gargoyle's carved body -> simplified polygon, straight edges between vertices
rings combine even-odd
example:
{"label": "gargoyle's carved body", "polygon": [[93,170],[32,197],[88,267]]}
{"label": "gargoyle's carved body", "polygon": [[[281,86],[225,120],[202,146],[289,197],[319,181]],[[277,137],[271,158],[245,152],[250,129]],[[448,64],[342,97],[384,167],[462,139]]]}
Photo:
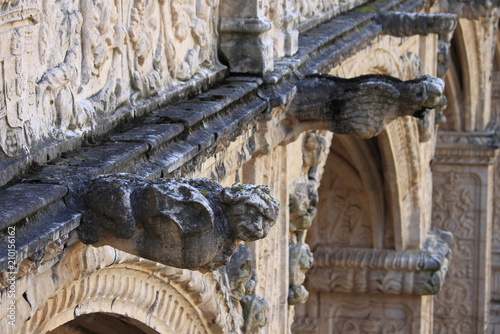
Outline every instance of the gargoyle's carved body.
{"label": "gargoyle's carved body", "polygon": [[290,128],[294,128],[293,132],[311,129],[323,129],[332,131],[338,134],[354,135],[363,138],[370,138],[379,134],[387,124],[399,117],[406,116],[420,117],[426,109],[443,108],[446,104],[446,99],[444,95],[444,82],[440,79],[425,75],[412,80],[405,81],[386,75],[378,74],[366,75],[350,79],[345,79],[327,75],[316,74],[301,79],[297,85],[297,92],[295,98],[288,107],[289,112]]}
{"label": "gargoyle's carved body", "polygon": [[217,183],[207,178],[149,180],[128,174],[111,174],[94,179],[84,196],[87,210],[84,223],[81,227],[80,238],[86,243],[107,244],[130,253],[171,266],[189,269],[211,270],[226,264],[236,249],[238,241],[251,241],[263,238],[276,220],[279,202],[269,194],[269,190],[266,186],[238,185],[224,188]]}
{"label": "gargoyle's carved body", "polygon": [[382,33],[393,36],[402,37],[417,35],[438,34],[447,34],[453,32],[457,25],[458,19],[456,15],[439,13],[438,14],[418,13],[396,12],[381,12],[377,14],[376,22],[382,25]]}

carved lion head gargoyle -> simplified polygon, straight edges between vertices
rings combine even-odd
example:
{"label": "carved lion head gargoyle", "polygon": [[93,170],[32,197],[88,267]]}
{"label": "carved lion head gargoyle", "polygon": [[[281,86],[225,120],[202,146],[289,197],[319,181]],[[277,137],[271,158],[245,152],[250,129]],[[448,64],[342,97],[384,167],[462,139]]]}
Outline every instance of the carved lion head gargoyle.
{"label": "carved lion head gargoyle", "polygon": [[186,179],[182,178],[150,180],[128,174],[110,174],[93,179],[84,195],[85,210],[83,223],[80,228],[80,239],[85,243],[100,245],[109,245],[132,254],[164,264],[185,269],[213,270],[227,263],[241,241],[252,241],[264,238],[278,217],[279,201],[271,195],[267,186],[237,184],[226,188],[214,181],[207,178]]}

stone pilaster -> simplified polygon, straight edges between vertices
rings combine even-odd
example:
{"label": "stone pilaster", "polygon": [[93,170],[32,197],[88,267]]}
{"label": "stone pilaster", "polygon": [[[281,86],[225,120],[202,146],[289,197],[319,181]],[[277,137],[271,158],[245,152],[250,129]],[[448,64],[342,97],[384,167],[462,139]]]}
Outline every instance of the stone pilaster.
{"label": "stone pilaster", "polygon": [[493,196],[493,167],[498,151],[495,145],[495,130],[478,133],[442,132],[438,138],[433,173],[433,226],[453,233],[454,239],[452,246],[453,259],[442,292],[434,298],[434,333],[487,333],[490,309],[491,273],[491,247]]}
{"label": "stone pilaster", "polygon": [[273,70],[274,63],[273,52],[273,43],[272,39],[267,32],[272,29],[272,23],[265,16],[262,0],[253,0],[251,1],[241,0],[239,1],[221,1],[220,6],[220,25],[219,29],[220,37],[220,49],[232,72],[238,73],[257,74],[261,74]]}

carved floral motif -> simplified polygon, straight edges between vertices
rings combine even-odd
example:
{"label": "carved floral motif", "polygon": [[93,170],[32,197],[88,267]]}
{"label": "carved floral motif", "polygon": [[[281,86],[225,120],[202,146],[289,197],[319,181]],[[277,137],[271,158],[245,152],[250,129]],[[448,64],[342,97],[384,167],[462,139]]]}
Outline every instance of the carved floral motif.
{"label": "carved floral motif", "polygon": [[474,326],[476,314],[476,305],[478,296],[476,292],[475,270],[473,268],[473,263],[477,257],[476,239],[478,235],[476,224],[478,218],[476,210],[478,182],[474,175],[466,173],[457,173],[452,171],[445,173],[440,172],[434,174],[433,213],[433,225],[453,233],[456,240],[452,245],[452,251],[454,255],[454,260],[447,278],[447,282],[440,293],[435,298],[434,333],[441,333],[470,332]]}

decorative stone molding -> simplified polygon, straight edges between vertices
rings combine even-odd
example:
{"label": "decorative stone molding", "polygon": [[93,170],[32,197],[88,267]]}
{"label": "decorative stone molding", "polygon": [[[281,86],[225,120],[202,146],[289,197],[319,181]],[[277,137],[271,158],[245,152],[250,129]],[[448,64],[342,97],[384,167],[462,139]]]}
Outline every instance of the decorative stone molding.
{"label": "decorative stone molding", "polygon": [[85,205],[87,210],[80,228],[80,239],[86,243],[107,244],[135,255],[165,264],[181,268],[204,270],[213,270],[227,263],[237,247],[238,241],[254,241],[265,237],[277,218],[279,201],[270,194],[269,187],[237,184],[224,188],[214,181],[207,178],[181,179],[183,178],[150,180],[128,174],[110,174],[93,179],[84,196]]}
{"label": "decorative stone molding", "polygon": [[419,295],[436,294],[441,290],[451,257],[450,246],[452,238],[451,234],[437,229],[432,229],[421,250],[406,250],[399,252],[392,250],[382,250],[348,247],[341,247],[325,244],[318,245],[314,252],[315,263],[309,274],[308,288],[320,291],[334,292],[357,293],[413,294]]}
{"label": "decorative stone molding", "polygon": [[457,14],[462,17],[469,19],[478,19],[489,15],[499,6],[500,2],[497,0],[449,0],[444,2],[446,11]]}
{"label": "decorative stone molding", "polygon": [[375,21],[382,26],[382,33],[385,34],[398,37],[405,37],[417,35],[439,34],[439,35],[452,33],[456,28],[458,19],[456,15],[452,14],[434,14],[418,13],[396,12],[381,12],[377,14]]}
{"label": "decorative stone molding", "polygon": [[[52,267],[48,267],[37,275],[29,275],[16,282],[17,291],[16,298],[17,311],[16,325],[11,333],[44,333],[54,329],[80,315],[104,312],[132,318],[161,333],[190,331],[204,333],[238,333],[243,325],[229,298],[229,292],[222,275],[217,271],[207,274],[166,266],[130,255],[109,247],[99,247],[85,246],[78,242],[65,250],[60,262]],[[0,313],[0,320],[4,318],[6,310],[2,309]],[[3,295],[2,303],[8,299]]]}
{"label": "decorative stone molding", "polygon": [[495,123],[491,123],[489,127],[484,132],[471,132],[440,131],[437,141],[435,163],[445,163],[462,164],[467,165],[472,163],[483,164],[493,164],[497,156],[500,145],[500,135],[499,128]]}

